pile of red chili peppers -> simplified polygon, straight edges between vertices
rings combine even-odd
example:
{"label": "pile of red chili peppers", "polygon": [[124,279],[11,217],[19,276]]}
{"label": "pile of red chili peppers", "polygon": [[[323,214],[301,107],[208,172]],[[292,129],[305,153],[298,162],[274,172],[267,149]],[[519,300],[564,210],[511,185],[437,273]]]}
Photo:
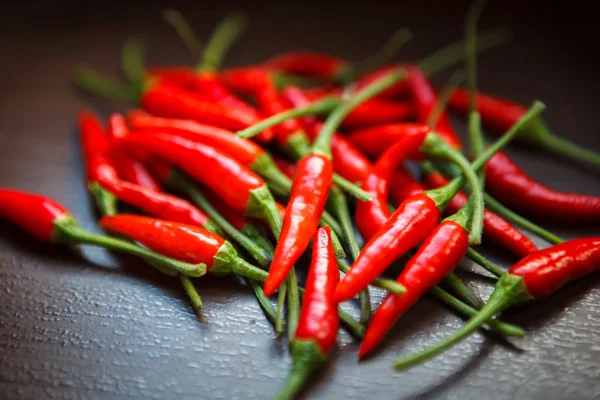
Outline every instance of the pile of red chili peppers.
{"label": "pile of red chili peppers", "polygon": [[[555,136],[540,115],[545,105],[535,101],[530,108],[476,90],[475,55],[504,42],[495,32],[477,34],[476,24],[484,3],[476,0],[466,19],[464,39],[420,61],[392,63],[388,58],[369,68],[330,55],[311,51],[290,51],[251,66],[221,68],[222,60],[245,26],[244,16],[237,14],[226,17],[203,47],[198,66],[144,67],[142,44],[130,39],[123,48],[123,67],[127,82],[113,81],[90,69],[77,71],[76,81],[81,88],[99,95],[130,101],[138,106],[126,115],[112,113],[105,124],[90,110],[82,110],[77,118],[87,186],[100,214],[99,226],[106,234],[86,232],[63,206],[40,195],[0,187],[0,217],[17,225],[39,240],[66,245],[93,245],[132,254],[165,274],[179,279],[195,310],[201,313],[202,301],[195,284],[204,274],[240,276],[251,288],[277,335],[287,332],[293,364],[290,375],[277,399],[293,398],[314,370],[326,362],[335,345],[340,326],[361,341],[358,357],[365,357],[380,343],[400,317],[427,292],[469,319],[464,327],[439,344],[395,363],[401,369],[436,355],[482,326],[505,336],[524,336],[523,329],[493,318],[507,308],[546,297],[569,282],[600,270],[600,236],[565,241],[517,213],[581,223],[600,222],[600,196],[560,192],[530,177],[500,149],[514,138],[598,167],[600,155]],[[452,273],[466,256],[497,279],[495,291],[485,304]],[[427,77],[463,61],[468,76],[465,89],[448,84],[439,94]],[[483,237],[514,254],[515,266],[505,271],[477,252]],[[466,155],[445,106],[467,117],[471,151]],[[198,49],[191,28],[176,10],[164,14],[190,47]],[[482,127],[502,135],[489,146],[482,138]],[[358,298],[360,307],[355,313],[339,304]],[[522,230],[548,241],[541,250]],[[383,291],[385,298],[375,307],[370,294]],[[300,285],[295,273],[307,270],[304,285]],[[409,173],[404,164],[419,166],[420,174]],[[309,265],[301,260],[304,254],[311,256]]]}

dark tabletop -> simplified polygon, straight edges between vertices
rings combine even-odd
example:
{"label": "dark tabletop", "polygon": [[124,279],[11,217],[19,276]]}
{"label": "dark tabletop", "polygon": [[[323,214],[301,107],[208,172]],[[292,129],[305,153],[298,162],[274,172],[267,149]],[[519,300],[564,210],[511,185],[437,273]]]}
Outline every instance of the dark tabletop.
{"label": "dark tabletop", "polygon": [[[138,261],[93,248],[69,249],[40,244],[6,223],[0,223],[0,398],[220,398],[268,398],[278,391],[291,363],[283,342],[277,340],[248,288],[233,279],[202,278],[197,285],[205,302],[201,320],[196,317],[177,281],[163,276]],[[65,204],[86,228],[95,229],[96,216],[84,188],[74,118],[79,109],[88,105],[105,116],[113,109],[124,109],[123,105],[78,95],[68,83],[75,66],[83,62],[112,74],[118,74],[120,45],[130,33],[144,33],[152,64],[184,64],[192,61],[171,30],[159,18],[160,3],[141,2],[21,1],[3,9],[0,22],[0,185],[47,194]],[[463,324],[462,320],[429,298],[425,298],[395,326],[378,353],[367,361],[357,363],[357,342],[341,332],[332,360],[314,379],[304,394],[307,398],[433,398],[437,399],[496,398],[592,399],[600,397],[600,277],[596,275],[571,285],[545,301],[504,314],[506,319],[527,328],[527,339],[503,342],[480,332],[432,361],[400,374],[390,366],[397,356],[433,344]],[[552,8],[549,2],[492,2],[482,20],[482,28],[511,25],[515,31],[515,43],[480,57],[480,88],[525,103],[541,98],[548,106],[545,116],[556,133],[599,151],[597,82],[597,29],[591,8],[570,1],[567,8]],[[466,2],[404,1],[391,6],[371,1],[358,5],[254,3],[213,2],[168,3],[186,12],[203,38],[226,11],[238,7],[249,11],[251,25],[246,37],[227,57],[228,66],[258,62],[275,53],[292,48],[317,49],[355,60],[365,57],[399,27],[408,26],[416,37],[402,52],[403,59],[415,59],[461,36]],[[515,144],[507,150],[529,174],[555,188],[600,195],[599,172],[565,162],[556,157]],[[541,222],[565,238],[599,235],[599,225]],[[493,284],[464,261],[459,273],[476,292],[486,297]],[[486,247],[484,252],[506,267],[515,261],[500,248]],[[440,74],[434,81],[440,86],[449,74]],[[374,292],[374,302],[381,300],[381,292]]]}

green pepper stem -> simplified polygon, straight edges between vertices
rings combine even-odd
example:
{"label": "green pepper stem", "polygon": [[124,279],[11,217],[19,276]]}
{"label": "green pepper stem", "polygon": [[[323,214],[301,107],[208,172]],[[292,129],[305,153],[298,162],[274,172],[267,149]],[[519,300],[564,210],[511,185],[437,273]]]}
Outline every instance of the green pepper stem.
{"label": "green pepper stem", "polygon": [[162,18],[170,25],[174,28],[177,34],[184,43],[190,52],[194,57],[199,58],[202,54],[202,50],[203,46],[188,20],[179,11],[172,9],[165,9],[162,13]]}
{"label": "green pepper stem", "polygon": [[[464,59],[465,40],[462,39],[434,52],[419,62],[419,66],[424,73],[429,76],[436,74],[451,66],[460,62]],[[479,35],[477,46],[477,52],[482,52],[507,44],[512,38],[512,33],[505,28],[501,28],[488,31]]]}
{"label": "green pepper stem", "polygon": [[538,119],[524,129],[531,130],[536,133],[528,135],[524,133],[522,137],[531,143],[557,154],[563,155],[577,162],[585,161],[593,165],[600,166],[600,153],[582,147],[572,142],[558,136],[552,133],[544,122]]}
{"label": "green pepper stem", "polygon": [[277,301],[277,307],[275,325],[275,330],[278,337],[284,332],[284,328],[285,320],[283,310],[287,294],[287,280],[280,286]]}
{"label": "green pepper stem", "polygon": [[402,369],[426,360],[431,358],[445,350],[471,334],[488,320],[498,313],[512,305],[527,300],[531,298],[528,294],[522,278],[507,274],[497,283],[495,289],[486,305],[460,329],[448,338],[429,348],[416,354],[397,360],[394,364],[395,368]]}
{"label": "green pepper stem", "polygon": [[345,117],[353,111],[357,106],[381,93],[387,89],[405,78],[405,70],[398,68],[385,76],[373,82],[361,89],[355,94],[338,106],[333,111],[328,117],[313,144],[313,152],[322,154],[331,159],[331,143],[333,136]]}
{"label": "green pepper stem", "polygon": [[258,218],[266,222],[269,226],[272,232],[277,239],[280,236],[282,227],[282,219],[278,208],[274,199],[267,186],[265,185],[250,191],[250,196],[247,205],[245,215]]}
{"label": "green pepper stem", "polygon": [[266,152],[256,158],[254,162],[249,167],[267,180],[271,188],[273,188],[276,193],[282,196],[289,196],[290,190],[291,192],[292,183],[291,179],[286,176],[277,166],[269,154]]}
{"label": "green pepper stem", "polygon": [[459,299],[476,309],[482,308],[483,304],[482,300],[471,291],[453,272],[446,277],[443,281]]}
{"label": "green pepper stem", "polygon": [[[345,239],[350,251],[353,261],[356,260],[360,252],[360,248],[357,241],[356,234],[350,213],[347,200],[344,194],[339,188],[334,186],[331,190],[329,195],[332,201],[332,205],[343,230]],[[360,293],[360,301],[361,307],[360,322],[363,324],[367,324],[371,317],[371,313],[370,294],[369,294],[368,288]]]}
{"label": "green pepper stem", "polygon": [[[439,287],[439,286],[435,286],[429,293],[457,311],[466,316],[477,316],[478,310],[471,307],[461,301]],[[490,328],[499,333],[509,336],[524,337],[525,333],[522,328],[511,324],[505,323],[496,319],[489,319],[485,322]]]}
{"label": "green pepper stem", "polygon": [[298,322],[300,310],[300,305],[298,285],[295,270],[293,266],[287,277],[287,304],[288,326],[288,339],[289,341],[293,340]]}
{"label": "green pepper stem", "polygon": [[[85,244],[97,246],[130,254],[152,261],[169,268],[175,276],[177,272],[193,277],[198,277],[206,274],[206,266],[203,264],[192,264],[169,258],[129,242],[108,236],[95,234],[85,230],[72,221],[62,219],[55,222],[55,227],[60,232],[58,239],[59,241],[72,244]],[[166,272],[162,268],[161,272]]]}
{"label": "green pepper stem", "polygon": [[221,21],[214,31],[206,45],[196,68],[198,71],[207,70],[219,70],[226,53],[245,30],[247,25],[247,19],[245,15],[239,12],[235,12],[228,15]]}
{"label": "green pepper stem", "polygon": [[264,250],[262,247],[258,246],[248,237],[233,227],[212,205],[204,195],[200,192],[195,184],[186,176],[180,171],[176,169],[172,169],[171,175],[169,177],[169,185],[175,189],[188,195],[197,206],[201,209],[228,235],[236,242],[240,245],[262,266],[268,266],[273,256]]}
{"label": "green pepper stem", "polygon": [[88,67],[81,67],[76,70],[74,77],[74,83],[81,89],[96,95],[113,99],[122,100],[139,104],[141,93],[131,86],[106,77],[102,75],[98,72]]}
{"label": "green pepper stem", "polygon": [[183,287],[190,300],[193,307],[197,314],[200,312],[203,306],[201,298],[196,289],[193,283],[190,278],[185,275],[181,274],[179,276]]}
{"label": "green pepper stem", "polygon": [[350,334],[356,338],[361,339],[364,337],[365,326],[361,323],[357,322],[354,318],[340,307],[338,307],[338,314],[340,321],[344,327]]}
{"label": "green pepper stem", "polygon": [[232,273],[251,279],[262,282],[266,280],[268,273],[265,271],[249,263],[239,256],[232,259],[230,265]]}
{"label": "green pepper stem", "polygon": [[338,174],[334,174],[333,178],[333,182],[342,189],[356,198],[363,201],[367,202],[371,201],[371,196],[355,184],[349,181]]}
{"label": "green pepper stem", "polygon": [[269,300],[264,294],[262,287],[258,282],[251,279],[246,279],[246,281],[251,287],[259,303],[265,314],[271,323],[275,325],[276,317],[276,311],[273,306]]}
{"label": "green pepper stem", "polygon": [[471,248],[469,248],[466,254],[470,259],[494,275],[499,278],[504,275],[505,271],[489,260],[482,255]]}
{"label": "green pepper stem", "polygon": [[[405,294],[406,290],[403,285],[395,281],[387,279],[382,278],[378,278],[371,282],[370,286],[377,287],[384,290],[394,294],[400,295]],[[347,273],[350,269],[350,267],[340,260],[337,260],[338,269],[342,272]]]}
{"label": "green pepper stem", "polygon": [[282,400],[293,399],[300,390],[312,372],[317,368],[324,364],[327,360],[326,355],[322,353],[315,342],[311,340],[294,340],[291,344],[291,353],[293,361],[291,370],[287,380],[280,392],[275,396],[274,400]]}
{"label": "green pepper stem", "polygon": [[144,46],[139,38],[135,36],[131,36],[125,41],[122,51],[122,69],[125,76],[130,83],[136,85],[142,85],[145,78],[145,68],[144,64],[145,52]]}
{"label": "green pepper stem", "polygon": [[117,214],[117,199],[114,194],[104,188],[97,182],[92,183],[88,184],[88,188],[95,200],[97,208],[102,216],[113,215]]}
{"label": "green pepper stem", "polygon": [[477,73],[477,59],[476,55],[477,51],[477,24],[480,16],[486,4],[486,0],[477,0],[472,3],[465,20],[465,67],[467,74],[467,86],[469,93],[469,109],[470,113],[476,111]]}
{"label": "green pepper stem", "polygon": [[238,137],[247,139],[257,135],[266,129],[277,125],[290,119],[302,117],[308,115],[323,115],[331,113],[336,107],[340,105],[341,101],[339,96],[328,96],[303,107],[293,108],[268,117],[253,125],[236,133]]}
{"label": "green pepper stem", "polygon": [[484,193],[484,197],[488,208],[505,218],[509,221],[527,230],[554,245],[560,244],[564,242],[564,240],[553,233],[538,225],[530,221],[506,207],[500,202],[487,193]]}

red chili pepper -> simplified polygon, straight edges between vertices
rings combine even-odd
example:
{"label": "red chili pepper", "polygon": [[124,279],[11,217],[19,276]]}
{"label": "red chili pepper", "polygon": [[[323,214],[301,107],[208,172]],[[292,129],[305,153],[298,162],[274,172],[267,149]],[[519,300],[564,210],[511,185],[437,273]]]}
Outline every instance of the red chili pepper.
{"label": "red chili pepper", "polygon": [[302,307],[295,336],[291,344],[291,349],[293,364],[289,379],[277,397],[279,399],[286,399],[294,397],[308,377],[311,372],[326,361],[335,344],[339,324],[338,309],[337,304],[334,300],[335,287],[339,279],[339,275],[330,237],[330,231],[328,227],[318,228],[316,233],[313,247],[312,258],[302,303]]}
{"label": "red chili pepper", "polygon": [[327,78],[334,81],[339,77],[347,73],[349,66],[345,61],[335,57],[320,53],[309,51],[292,51],[277,55],[265,61],[264,65],[269,68],[285,73],[302,76]]}
{"label": "red chili pepper", "polygon": [[123,181],[109,181],[100,180],[100,184],[116,196],[120,200],[134,206],[151,215],[161,219],[205,228],[205,226],[210,220],[204,213],[187,201],[177,197],[164,193],[159,192],[139,185]]}
{"label": "red chili pepper", "polygon": [[358,107],[343,120],[341,127],[349,129],[363,128],[362,127],[408,120],[414,117],[415,112],[415,108],[412,103],[396,101],[385,100],[373,98]]}
{"label": "red chili pepper", "polygon": [[132,150],[138,149],[149,152],[179,167],[193,178],[199,180],[230,206],[239,212],[267,220],[272,228],[279,220],[279,214],[274,201],[264,181],[257,175],[239,162],[218,150],[200,143],[195,143],[179,137],[161,133],[142,135],[130,135],[122,140],[123,145]]}
{"label": "red chili pepper", "polygon": [[364,180],[361,188],[369,194],[373,199],[369,202],[357,201],[355,216],[357,228],[365,241],[368,241],[374,236],[390,217],[391,213],[388,207],[387,202],[390,181],[395,170],[408,156],[418,150],[422,143],[427,133],[423,132],[420,136],[416,135],[408,136],[397,142],[387,150],[383,154],[377,161],[370,173]]}
{"label": "red chili pepper", "polygon": [[[399,123],[397,124],[387,124],[358,130],[354,131],[348,136],[348,140],[357,148],[369,157],[376,158],[380,156],[388,148],[398,141],[407,136],[414,135],[420,135],[429,132],[430,128],[426,125],[418,123]],[[420,154],[414,154],[411,158],[419,160],[424,157]]]}
{"label": "red chili pepper", "polygon": [[[416,66],[408,68],[408,75],[407,82],[408,82],[416,109],[417,121],[423,124],[427,124],[431,113],[436,106],[438,101],[438,96],[422,70]],[[451,123],[447,112],[443,112],[439,117],[434,130],[451,146],[457,149],[462,149],[462,144]]]}
{"label": "red chili pepper", "polygon": [[[540,118],[523,127],[523,128],[517,137],[529,143],[566,156],[579,161],[583,160],[600,166],[600,153],[576,145],[553,134],[545,122]],[[502,134],[524,115],[527,109],[521,105],[507,99],[496,97],[479,92],[476,96],[476,106],[481,118],[483,125],[491,131]],[[459,87],[453,93],[448,104],[453,110],[465,115],[469,110],[468,91]]]}
{"label": "red chili pepper", "polygon": [[56,240],[55,222],[70,217],[69,211],[53,200],[37,195],[9,189],[0,188],[0,217],[14,223],[33,236],[45,242],[52,242]]}
{"label": "red chili pepper", "polygon": [[469,236],[465,228],[458,223],[448,220],[441,223],[427,238],[417,252],[410,260],[397,280],[401,284],[406,288],[406,292],[401,296],[389,294],[383,301],[374,314],[359,351],[359,357],[363,357],[373,349],[389,331],[398,318],[417,302],[420,297],[435,286],[444,278],[451,273],[465,255],[469,245]]}
{"label": "red chili pepper", "polygon": [[296,261],[307,248],[311,238],[318,226],[333,179],[333,164],[328,158],[318,154],[312,154],[302,158],[298,164],[297,171],[290,198],[283,221],[282,230],[275,252],[269,276],[265,282],[264,291],[267,296],[271,296],[283,282]]}
{"label": "red chili pepper", "polygon": [[193,68],[177,66],[168,66],[166,67],[151,67],[146,70],[148,77],[147,79],[156,79],[161,81],[170,85],[176,86],[190,90],[194,90],[196,85],[196,79]]}
{"label": "red chili pepper", "polygon": [[[484,217],[484,235],[490,239],[502,245],[520,257],[524,257],[539,250],[534,243],[508,222],[496,214],[488,210],[485,210]],[[444,186],[449,183],[448,179],[440,173],[434,171],[427,174],[424,181],[425,185],[430,189],[434,189]],[[460,191],[454,197],[447,206],[446,210],[450,214],[455,213],[467,203],[468,197],[464,192]]]}
{"label": "red chili pepper", "polygon": [[[331,145],[331,149],[335,171],[344,178],[352,182],[363,181],[371,167],[370,163],[363,154],[342,135],[336,133],[333,137]],[[283,96],[296,108],[308,106],[311,102],[307,96],[305,91],[296,87],[287,87],[283,92]],[[312,142],[315,139],[323,127],[323,123],[318,121],[313,117],[308,116],[303,119],[305,130]]]}
{"label": "red chili pepper", "polygon": [[446,339],[420,353],[398,360],[395,365],[399,369],[433,357],[466,337],[496,314],[512,306],[533,300],[538,300],[549,295],[571,281],[584,277],[600,270],[600,237],[573,240],[534,253],[524,258],[513,266],[497,283],[494,291],[485,307],[475,316],[469,320],[465,326]]}
{"label": "red chili pepper", "polygon": [[104,216],[99,223],[102,229],[112,233],[122,235],[139,242],[151,249],[172,258],[195,264],[205,264],[207,272],[215,274],[234,273],[260,281],[264,280],[266,276],[265,272],[253,266],[238,256],[232,245],[217,235],[200,227],[135,215]]}
{"label": "red chili pepper", "polygon": [[127,181],[155,191],[160,191],[160,186],[155,179],[141,162],[133,158],[115,144],[120,139],[127,136],[129,132],[125,119],[121,114],[115,113],[110,116],[108,126],[107,134],[112,143],[109,153],[111,162],[117,171],[119,176],[123,179]]}
{"label": "red chili pepper", "polygon": [[553,219],[571,221],[600,221],[600,197],[596,196],[556,191],[536,181],[529,176],[503,153],[498,153],[485,165],[486,177],[486,188],[503,203],[511,207],[524,210]]}
{"label": "red chili pepper", "polygon": [[[364,75],[358,80],[357,84],[357,88],[362,88],[388,74],[393,70],[399,67],[396,63],[395,65],[389,65],[381,67],[375,70]],[[408,96],[410,93],[410,87],[407,81],[401,81],[396,84],[390,88],[378,95],[378,97],[384,99],[388,99],[396,97]]]}
{"label": "red chili pepper", "polygon": [[155,266],[163,272],[174,276],[181,274],[197,277],[205,274],[205,268],[200,265],[195,265],[172,259],[146,249],[129,242],[110,237],[87,232],[79,226],[66,208],[54,201],[43,196],[8,189],[0,188],[0,217],[15,224],[33,236],[45,242],[68,244],[89,244],[123,252],[141,257],[152,262],[151,265]]}

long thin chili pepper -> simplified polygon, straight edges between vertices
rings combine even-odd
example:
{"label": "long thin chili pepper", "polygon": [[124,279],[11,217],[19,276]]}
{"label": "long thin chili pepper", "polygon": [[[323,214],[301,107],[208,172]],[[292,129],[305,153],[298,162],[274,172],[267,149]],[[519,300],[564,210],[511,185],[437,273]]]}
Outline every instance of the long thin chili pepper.
{"label": "long thin chili pepper", "polygon": [[302,303],[301,313],[291,347],[293,363],[289,378],[275,399],[289,399],[294,397],[308,377],[316,368],[325,363],[335,344],[339,324],[338,307],[333,297],[339,277],[329,235],[330,229],[326,227],[316,230],[312,258]]}
{"label": "long thin chili pepper", "polygon": [[189,120],[163,118],[152,116],[142,111],[129,111],[128,119],[133,128],[146,132],[159,132],[177,135],[189,140],[212,146],[230,155],[263,177],[280,193],[288,193],[291,188],[291,181],[282,175],[267,152],[251,141],[239,139],[229,131]]}
{"label": "long thin chili pepper", "polygon": [[144,187],[156,191],[160,191],[160,186],[156,180],[148,170],[143,163],[133,158],[117,145],[116,142],[129,134],[128,127],[124,117],[120,114],[114,113],[109,118],[107,133],[111,143],[111,147],[109,151],[110,160],[118,173],[119,177],[124,180]]}
{"label": "long thin chili pepper", "polygon": [[233,273],[262,282],[266,276],[266,272],[250,264],[239,256],[232,245],[217,235],[199,227],[147,217],[121,214],[113,216],[106,216],[101,219],[99,224],[105,230],[112,233],[122,235],[139,242],[151,249],[174,259],[196,264],[202,264],[206,266],[206,272],[217,275]]}
{"label": "long thin chili pepper", "polygon": [[[518,138],[530,144],[567,157],[577,161],[585,161],[595,165],[600,165],[600,154],[595,151],[582,147],[554,134],[542,119],[537,119],[522,129]],[[478,92],[476,96],[476,105],[481,116],[483,125],[492,132],[503,133],[506,126],[510,125],[512,121],[516,120],[527,110],[523,106],[509,100]],[[452,109],[461,114],[466,114],[468,107],[468,93],[466,89],[459,88],[453,94],[449,104]]]}
{"label": "long thin chili pepper", "polygon": [[[382,153],[399,140],[407,136],[414,135],[418,135],[429,132],[431,130],[427,125],[418,123],[398,123],[396,124],[385,124],[373,127],[353,131],[348,136],[348,140],[357,148],[369,157],[375,158],[380,157]],[[421,159],[421,156],[416,154],[411,156],[412,159]]]}
{"label": "long thin chili pepper", "polygon": [[78,116],[78,123],[81,140],[82,151],[85,163],[86,179],[86,185],[94,197],[97,205],[102,214],[111,214],[116,212],[116,198],[110,193],[103,189],[98,182],[99,178],[103,177],[107,180],[118,180],[117,172],[107,158],[108,156],[109,144],[108,139],[100,122],[96,116],[91,112],[87,110],[82,110]]}
{"label": "long thin chili pepper", "polygon": [[[375,235],[365,246],[358,259],[339,284],[336,293],[336,299],[341,302],[352,298],[366,286],[371,280],[379,275],[394,261],[422,242],[436,226],[440,216],[440,212],[460,189],[462,182],[455,180],[443,188],[416,195],[404,201]],[[516,134],[520,126],[536,116],[544,109],[543,104],[535,102],[526,118],[519,121],[502,139],[509,139]],[[500,148],[506,143],[499,140],[491,147],[486,150],[485,154],[473,163],[473,169],[477,170]],[[473,177],[475,184],[478,184],[477,178]]]}
{"label": "long thin chili pepper", "polygon": [[395,361],[395,367],[401,369],[433,357],[466,337],[490,318],[508,308],[528,301],[539,300],[551,294],[573,280],[579,279],[598,271],[600,267],[600,238],[586,238],[569,241],[537,252],[526,257],[514,265],[498,282],[486,306],[462,328],[446,339],[436,345],[416,354]]}
{"label": "long thin chili pepper", "polygon": [[362,90],[333,112],[329,117],[319,135],[314,141],[312,152],[300,159],[289,202],[283,222],[282,233],[275,251],[273,262],[264,286],[265,294],[270,295],[279,287],[296,261],[306,249],[311,238],[317,228],[318,221],[324,209],[325,205],[333,179],[333,164],[331,160],[331,142],[333,134],[343,119],[354,107],[403,78],[404,72],[400,70]]}
{"label": "long thin chili pepper", "polygon": [[0,187],[0,217],[13,223],[35,237],[46,242],[62,244],[87,244],[123,252],[153,261],[152,266],[162,266],[161,271],[170,275],[175,276],[179,273],[193,277],[202,276],[206,271],[206,266],[202,264],[192,264],[170,258],[123,240],[88,232],[81,228],[70,214],[63,206],[48,198],[38,195]]}

